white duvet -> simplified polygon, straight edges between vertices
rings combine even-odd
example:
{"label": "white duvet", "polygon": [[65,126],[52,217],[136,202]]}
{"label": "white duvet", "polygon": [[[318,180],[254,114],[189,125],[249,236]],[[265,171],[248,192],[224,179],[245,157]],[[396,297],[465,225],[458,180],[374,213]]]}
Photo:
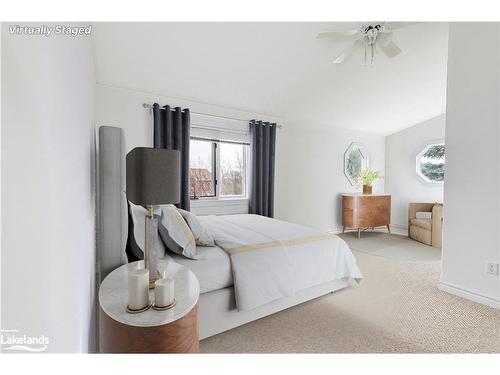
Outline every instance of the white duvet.
{"label": "white duvet", "polygon": [[214,237],[216,244],[229,254],[232,268],[237,310],[249,310],[281,298],[292,296],[296,291],[338,279],[351,278],[360,282],[362,275],[356,264],[356,260],[345,242],[337,236],[306,227],[257,215],[227,215],[198,217],[209,229]]}

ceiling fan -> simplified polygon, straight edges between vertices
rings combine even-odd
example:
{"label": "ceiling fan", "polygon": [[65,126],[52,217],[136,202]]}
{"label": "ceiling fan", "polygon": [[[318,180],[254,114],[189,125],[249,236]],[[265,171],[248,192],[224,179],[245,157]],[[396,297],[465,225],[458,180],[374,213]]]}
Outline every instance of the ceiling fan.
{"label": "ceiling fan", "polygon": [[365,64],[366,66],[368,59],[372,65],[376,51],[381,50],[387,57],[392,58],[400,54],[403,51],[392,41],[393,31],[394,30],[413,25],[417,22],[399,22],[390,24],[386,22],[374,22],[364,25],[359,29],[355,29],[340,31],[322,32],[317,35],[317,39],[331,40],[340,42],[347,41],[355,41],[352,45],[340,53],[333,61],[334,64],[339,64],[343,62],[349,57],[359,51],[364,51]]}

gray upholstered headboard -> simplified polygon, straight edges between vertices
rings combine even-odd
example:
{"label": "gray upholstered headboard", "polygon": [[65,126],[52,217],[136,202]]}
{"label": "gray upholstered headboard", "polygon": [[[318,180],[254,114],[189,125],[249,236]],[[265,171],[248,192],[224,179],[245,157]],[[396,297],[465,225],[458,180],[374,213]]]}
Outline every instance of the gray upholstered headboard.
{"label": "gray upholstered headboard", "polygon": [[97,251],[97,262],[99,282],[105,278],[111,271],[127,262],[126,249],[128,230],[128,210],[125,192],[125,163],[126,153],[124,132],[122,128],[103,126],[99,128],[98,151],[98,216]]}

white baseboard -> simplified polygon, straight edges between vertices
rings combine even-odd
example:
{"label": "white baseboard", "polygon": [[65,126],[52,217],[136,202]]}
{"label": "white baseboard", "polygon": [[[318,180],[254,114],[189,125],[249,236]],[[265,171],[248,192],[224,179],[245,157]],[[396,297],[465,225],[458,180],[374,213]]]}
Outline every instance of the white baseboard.
{"label": "white baseboard", "polygon": [[442,281],[440,281],[438,285],[438,289],[457,296],[485,305],[498,309],[500,309],[500,301],[477,293]]}
{"label": "white baseboard", "polygon": [[407,236],[408,234],[408,227],[407,225],[399,224],[390,224],[391,232],[395,234]]}
{"label": "white baseboard", "polygon": [[407,231],[408,229],[408,225],[406,224],[390,224],[391,229],[392,228],[399,229]]}

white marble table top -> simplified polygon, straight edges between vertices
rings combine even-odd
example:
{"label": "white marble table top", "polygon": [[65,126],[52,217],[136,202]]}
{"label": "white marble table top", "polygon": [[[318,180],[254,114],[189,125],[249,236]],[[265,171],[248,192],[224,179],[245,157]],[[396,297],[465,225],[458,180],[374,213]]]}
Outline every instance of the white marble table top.
{"label": "white marble table top", "polygon": [[[152,308],[142,313],[132,314],[126,312],[126,308],[128,301],[128,271],[143,267],[143,261],[126,264],[112,271],[103,281],[99,289],[99,302],[101,307],[106,314],[113,319],[121,323],[133,326],[146,327],[157,326],[170,323],[183,317],[189,313],[198,301],[200,291],[199,282],[195,275],[186,267],[171,261],[159,261],[158,268],[161,274],[165,270],[165,277],[174,279],[174,293],[176,301],[176,305],[169,310],[157,311]],[[151,301],[154,301],[154,288],[149,291]]]}

